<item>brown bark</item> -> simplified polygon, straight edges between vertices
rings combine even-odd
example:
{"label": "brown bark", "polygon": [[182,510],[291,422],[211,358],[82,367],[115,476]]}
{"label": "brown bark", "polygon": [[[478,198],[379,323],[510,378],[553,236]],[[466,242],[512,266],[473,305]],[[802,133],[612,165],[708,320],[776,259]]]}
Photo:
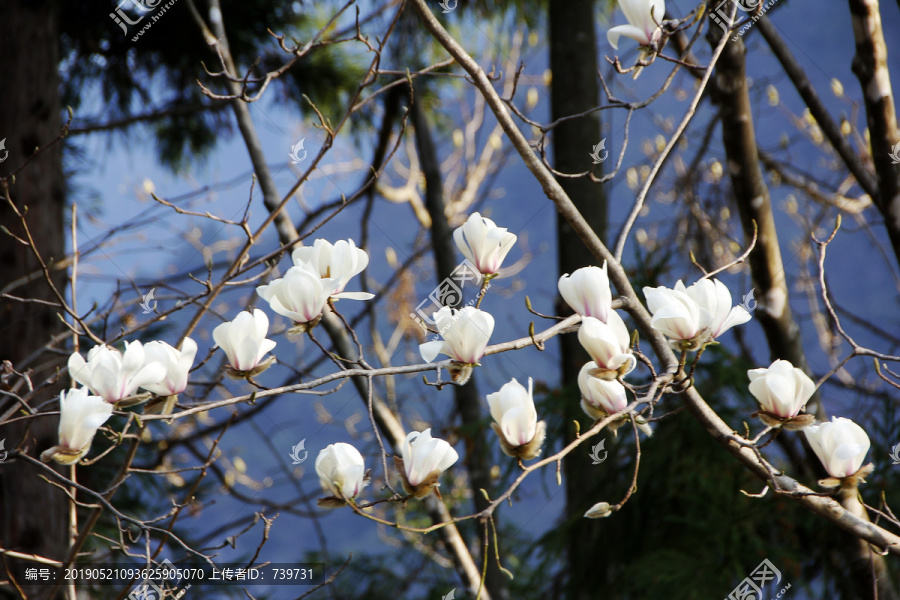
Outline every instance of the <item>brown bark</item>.
{"label": "brown bark", "polygon": [[[847,532],[841,532],[841,537],[844,541],[846,549],[844,555],[848,560],[848,567],[854,575],[853,582],[860,597],[869,600],[897,600],[898,594],[894,586],[884,560],[880,554],[875,553],[869,543]],[[870,521],[868,514],[859,497],[859,489],[855,486],[840,489],[837,496],[840,503],[847,511],[866,522]]]}
{"label": "brown bark", "polygon": [[[597,106],[599,102],[599,92],[594,2],[590,0],[572,0],[548,3],[550,35],[550,63],[552,75],[551,100],[552,119],[578,114]],[[604,563],[603,556],[610,546],[602,544],[600,521],[581,519],[569,537],[568,548],[569,598],[586,600],[593,598],[607,575],[596,565]],[[591,166],[590,151],[602,138],[599,113],[560,123],[553,131],[554,169],[567,173],[580,172]],[[567,444],[573,438],[572,420],[585,418],[577,401],[577,376],[581,366],[590,359],[574,335],[560,336],[562,385],[572,400],[562,404],[567,408],[564,417]],[[584,177],[561,179],[560,184],[598,236],[605,237],[607,225],[607,208],[604,188]],[[597,490],[590,486],[592,463],[586,452],[571,455],[564,463],[566,492],[566,513],[572,516],[582,514],[597,501]],[[557,213],[558,275],[572,272],[581,267],[598,264],[588,248],[582,243],[567,220]],[[572,313],[565,303],[557,300],[557,314],[567,315]]]}
{"label": "brown bark", "polygon": [[[12,0],[4,4],[0,27],[0,80],[4,82],[4,90],[0,97],[0,139],[5,138],[8,154],[0,167],[0,177],[4,177],[27,160],[37,147],[45,146],[58,137],[61,125],[58,66],[59,56],[59,4],[47,1]],[[36,476],[35,470],[22,461],[11,459],[0,465],[0,544],[3,548],[63,560],[67,550],[67,503],[61,492]],[[16,177],[10,188],[10,197],[20,210],[27,208],[27,222],[39,253],[46,262],[63,259],[65,254],[64,211],[64,182],[61,144],[55,144],[34,158]],[[0,299],[0,360],[10,360],[18,371],[35,367],[31,378],[37,384],[50,376],[58,363],[58,357],[43,354],[26,366],[23,360],[48,342],[61,328],[55,309],[42,305]],[[57,418],[42,418],[0,427],[0,439],[4,439],[7,450],[14,448],[34,456],[56,443]],[[39,270],[40,266],[31,249],[16,242],[9,236],[0,234],[0,286]],[[45,279],[39,278],[15,290],[16,297],[56,301]],[[0,222],[16,235],[23,236],[23,228],[4,199],[0,203]],[[48,400],[57,392],[56,386],[48,386],[29,399],[32,406]],[[59,291],[65,287],[65,271],[58,271],[52,276]],[[0,402],[0,413],[9,408],[8,399]]]}
{"label": "brown bark", "polygon": [[877,0],[850,0],[849,4],[857,52],[852,61],[852,69],[859,80],[866,108],[867,123],[870,136],[872,158],[878,183],[878,194],[872,199],[884,218],[884,224],[895,254],[900,262],[900,164],[894,164],[891,155],[893,145],[900,142],[900,131],[898,127],[887,59],[887,52]]}
{"label": "brown bark", "polygon": [[[759,160],[745,68],[746,47],[739,38],[727,44],[717,64],[712,87],[713,99],[721,108],[723,142],[733,193],[746,239],[751,240],[755,223],[758,228],[758,241],[748,259],[759,308],[753,314],[763,327],[770,350],[771,358],[788,360],[797,367],[808,370],[800,336],[800,330],[793,317],[789,302],[789,294],[769,192],[763,176]],[[716,26],[709,29],[710,43],[716,45],[724,32]]]}

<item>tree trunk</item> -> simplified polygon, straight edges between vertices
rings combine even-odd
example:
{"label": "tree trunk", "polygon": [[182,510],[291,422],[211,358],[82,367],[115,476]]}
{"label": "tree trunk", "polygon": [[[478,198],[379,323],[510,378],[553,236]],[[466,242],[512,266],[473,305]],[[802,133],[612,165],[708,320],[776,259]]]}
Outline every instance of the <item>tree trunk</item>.
{"label": "tree trunk", "polygon": [[[578,114],[597,106],[599,98],[597,47],[594,25],[594,0],[569,0],[549,2],[551,88],[552,119]],[[603,564],[602,555],[606,552],[600,538],[600,522],[581,518],[569,535],[568,548],[569,598],[586,600],[597,597],[596,591],[606,576],[598,566]],[[553,130],[553,153],[555,170],[568,173],[585,171],[592,164],[589,154],[602,137],[598,112],[588,116],[563,122]],[[573,334],[560,337],[562,385],[566,396],[564,423],[567,444],[573,438],[572,419],[583,419],[577,398],[576,382],[579,369],[590,359]],[[590,483],[592,463],[585,452],[569,455],[564,462],[566,493],[566,513],[575,519],[598,501],[594,487]],[[598,236],[604,239],[607,225],[605,189],[586,178],[560,178],[560,184]],[[565,218],[557,214],[558,269],[560,275],[596,263],[591,253],[575,233]],[[564,302],[558,301],[557,314],[572,314]]]}
{"label": "tree trunk", "polygon": [[857,52],[852,61],[852,70],[859,80],[864,99],[873,162],[878,182],[878,194],[872,199],[884,218],[884,225],[896,257],[900,263],[900,164],[894,163],[892,156],[894,144],[900,143],[900,137],[888,65],[887,49],[877,0],[850,0],[849,3]]}
{"label": "tree trunk", "polygon": [[[417,89],[411,111],[417,149],[425,180],[425,205],[431,218],[431,230],[432,244],[437,270],[437,282],[450,278],[456,266],[454,243],[445,210],[440,164],[430,131],[428,121],[420,100],[421,96]],[[489,437],[483,418],[474,373],[468,383],[462,386],[452,386],[456,409],[462,423],[466,450],[464,459],[471,483],[475,512],[488,508],[489,502],[478,490],[485,489],[493,498],[490,472]],[[485,537],[485,531],[479,522],[480,549],[488,553],[488,562],[484,585],[494,600],[506,600],[510,599],[506,576],[500,570],[497,561],[492,536]],[[493,514],[495,527],[499,528],[498,511]]]}
{"label": "tree trunk", "polygon": [[[746,46],[739,40],[728,42],[715,68],[713,99],[721,107],[723,140],[734,195],[746,239],[752,238],[754,222],[758,228],[758,241],[748,259],[755,288],[760,297],[759,308],[754,314],[764,329],[772,359],[788,359],[794,366],[809,372],[798,326],[793,318],[770,197],[759,162],[745,66]],[[870,585],[868,572],[856,567],[862,551],[850,545],[837,549],[854,563],[850,570],[856,584],[861,590]],[[810,448],[804,447],[807,459],[804,463],[794,464],[795,472],[800,473],[818,463]],[[873,553],[865,553],[867,565],[870,561],[878,573],[885,572],[884,558]],[[816,395],[808,404],[807,410],[823,419],[824,410]],[[712,26],[709,31],[709,42],[713,47],[719,42],[723,33],[719,27]],[[779,442],[789,448],[785,436]]]}
{"label": "tree trunk", "polygon": [[[0,99],[0,140],[5,138],[6,154],[0,150],[0,177],[6,177],[29,158],[37,147],[45,146],[59,136],[61,124],[58,65],[59,61],[59,5],[53,1],[11,0],[4,5],[0,26],[0,80],[5,83]],[[10,459],[0,465],[0,545],[6,549],[63,560],[67,551],[67,506],[64,494],[37,476],[35,470],[20,460]],[[31,160],[10,185],[10,197],[21,212],[27,208],[27,221],[39,254],[48,264],[65,258],[64,207],[64,181],[61,144],[57,143]],[[39,304],[0,299],[0,360],[9,360],[17,370],[32,369],[31,378],[37,388],[60,364],[60,357],[44,353],[25,364],[24,359],[42,347],[61,329],[56,309]],[[57,418],[47,417],[0,426],[0,439],[5,439],[6,450],[17,449],[34,457],[56,442]],[[0,288],[40,269],[33,250],[0,233]],[[44,277],[40,277],[9,292],[18,297],[56,301]],[[4,198],[0,202],[0,222],[17,236],[24,236],[24,229]],[[53,397],[59,389],[53,384],[34,394],[29,403],[33,406]],[[54,272],[54,284],[63,292],[65,284],[65,270]],[[26,593],[35,595],[48,589],[23,586]],[[7,397],[0,401],[0,413],[9,409],[11,405]],[[5,557],[7,566],[16,562]]]}

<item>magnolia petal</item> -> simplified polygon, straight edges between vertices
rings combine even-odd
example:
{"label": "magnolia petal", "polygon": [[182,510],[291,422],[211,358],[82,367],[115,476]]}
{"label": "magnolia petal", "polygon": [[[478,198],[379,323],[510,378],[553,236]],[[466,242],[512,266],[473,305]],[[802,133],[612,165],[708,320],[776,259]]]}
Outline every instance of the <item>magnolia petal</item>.
{"label": "magnolia petal", "polygon": [[610,28],[607,32],[607,37],[610,44],[615,50],[618,50],[618,43],[621,36],[630,38],[636,41],[641,45],[648,45],[651,40],[643,30],[633,25],[621,25]]}
{"label": "magnolia petal", "polygon": [[449,347],[446,342],[439,340],[432,341],[420,344],[419,348],[422,358],[428,363],[433,362],[440,353],[449,354]]}
{"label": "magnolia petal", "polygon": [[75,352],[69,357],[67,365],[70,376],[82,385],[88,385],[90,378],[90,369],[86,368],[87,363],[83,357],[79,353]]}
{"label": "magnolia petal", "polygon": [[375,294],[364,292],[341,292],[339,293],[332,294],[332,297],[338,299],[366,300],[369,300],[375,297]]}
{"label": "magnolia petal", "polygon": [[166,377],[167,370],[163,364],[156,362],[144,365],[131,379],[127,384],[126,395],[131,395],[136,389],[145,385],[158,383]]}
{"label": "magnolia petal", "polygon": [[262,358],[276,346],[276,341],[265,339],[260,342],[259,348],[256,359],[257,362],[262,360]]}
{"label": "magnolia petal", "polygon": [[258,361],[259,355],[257,341],[252,335],[248,335],[233,347],[233,356],[231,357],[234,362],[232,365],[235,369],[244,371],[252,369]]}

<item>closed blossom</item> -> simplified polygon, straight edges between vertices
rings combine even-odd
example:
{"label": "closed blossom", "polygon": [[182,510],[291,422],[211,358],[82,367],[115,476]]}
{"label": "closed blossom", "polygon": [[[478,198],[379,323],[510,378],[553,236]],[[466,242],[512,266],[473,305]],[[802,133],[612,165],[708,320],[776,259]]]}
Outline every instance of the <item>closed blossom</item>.
{"label": "closed blossom", "polygon": [[420,352],[423,359],[427,362],[431,362],[441,353],[446,354],[456,361],[466,364],[476,364],[481,359],[494,328],[494,319],[488,312],[469,306],[459,310],[444,306],[434,314],[434,321],[443,339],[424,343],[420,345]]}
{"label": "closed blossom", "polygon": [[636,360],[630,348],[630,339],[628,331],[623,319],[613,310],[609,315],[606,323],[592,317],[584,317],[578,332],[578,340],[599,368],[626,374],[635,368]]}
{"label": "closed blossom", "polygon": [[607,264],[604,260],[603,267],[591,266],[581,268],[574,271],[571,275],[565,274],[558,280],[558,288],[562,297],[575,313],[588,317],[593,317],[605,323],[611,311],[612,294],[607,273]]}
{"label": "closed blossom", "polygon": [[269,319],[261,309],[254,309],[252,313],[247,311],[240,312],[234,320],[218,325],[213,332],[214,341],[227,355],[231,368],[239,372],[250,372],[261,366],[262,358],[275,347],[276,342],[265,338],[268,332]]}
{"label": "closed blossom", "polygon": [[358,450],[353,446],[347,443],[336,443],[329,445],[319,452],[315,464],[315,469],[323,488],[330,492],[333,496],[343,499],[354,499],[366,485],[364,459]]}
{"label": "closed blossom", "polygon": [[467,259],[474,264],[477,270],[484,275],[493,275],[497,274],[504,259],[516,241],[517,236],[506,229],[498,226],[491,220],[482,216],[477,212],[469,216],[466,222],[454,231],[453,237],[458,248]]}
{"label": "closed blossom", "polygon": [[431,437],[431,428],[420,432],[412,432],[408,434],[402,446],[401,451],[405,482],[409,487],[408,492],[417,494],[427,492],[436,485],[440,475],[460,458],[454,448],[445,440]]}
{"label": "closed blossom", "polygon": [[59,445],[44,452],[41,457],[45,461],[52,459],[62,464],[72,464],[88,452],[93,439],[97,431],[112,415],[113,405],[99,396],[90,395],[86,387],[60,391],[60,418],[58,430]]}
{"label": "closed blossom", "polygon": [[527,389],[515,379],[507,383],[497,392],[487,395],[487,399],[493,420],[492,427],[501,440],[501,447],[506,454],[527,460],[535,457],[539,454],[545,435],[546,426],[544,422],[539,423],[533,397],[533,380],[529,377]]}
{"label": "closed blossom", "polygon": [[749,390],[759,403],[763,410],[782,418],[795,417],[805,405],[815,391],[815,384],[802,370],[793,366],[788,360],[775,360],[770,367],[747,370],[750,381]]}
{"label": "closed blossom", "polygon": [[615,379],[607,379],[597,376],[599,370],[596,363],[592,361],[584,365],[578,375],[578,384],[582,398],[581,406],[587,415],[596,420],[618,413],[624,410],[628,404],[625,386]]}
{"label": "closed blossom", "polygon": [[166,375],[161,381],[155,384],[144,385],[143,388],[160,396],[176,395],[182,392],[187,386],[189,372],[193,364],[198,348],[196,342],[187,336],[182,342],[180,351],[163,341],[152,341],[144,345],[144,349],[147,362],[158,362],[164,365],[166,369]]}
{"label": "closed blossom", "polygon": [[849,477],[859,471],[870,447],[870,441],[868,435],[858,424],[847,418],[832,417],[832,421],[813,426],[807,427],[804,432],[812,448],[822,463],[826,470],[832,477],[839,478]]}

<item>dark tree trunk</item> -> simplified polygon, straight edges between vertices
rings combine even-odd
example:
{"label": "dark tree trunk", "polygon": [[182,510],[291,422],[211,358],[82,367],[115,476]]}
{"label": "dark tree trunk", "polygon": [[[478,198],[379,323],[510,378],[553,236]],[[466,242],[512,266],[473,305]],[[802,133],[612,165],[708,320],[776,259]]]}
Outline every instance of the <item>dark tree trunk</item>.
{"label": "dark tree trunk", "polygon": [[[5,138],[8,155],[0,150],[0,177],[6,177],[32,155],[36,147],[47,145],[59,135],[61,125],[58,65],[59,61],[59,5],[53,1],[13,0],[4,3],[0,27],[0,78],[4,86],[0,98],[0,140]],[[0,544],[3,548],[62,560],[67,553],[67,507],[64,494],[37,477],[35,470],[23,462],[10,459],[0,465]],[[39,253],[47,263],[65,258],[64,209],[64,182],[61,144],[56,144],[38,155],[17,175],[8,193],[21,212],[27,207],[27,221]],[[39,304],[0,300],[0,360],[10,360],[17,370],[32,369],[31,378],[37,387],[60,365],[60,358],[44,353],[26,364],[22,361],[46,344],[61,328],[55,309]],[[0,439],[5,439],[6,450],[17,449],[36,457],[44,449],[56,443],[57,418],[48,417],[0,426]],[[23,246],[7,235],[0,234],[0,289],[40,269],[31,249]],[[9,292],[17,297],[56,300],[42,276]],[[20,237],[24,230],[4,197],[0,202],[0,223]],[[53,397],[58,389],[49,385],[31,398],[32,406]],[[53,276],[58,289],[64,290],[65,270],[57,270]],[[10,408],[9,399],[0,399],[0,414]]]}
{"label": "dark tree trunk", "polygon": [[[549,2],[552,119],[585,112],[599,103],[599,86],[597,76],[597,46],[594,26],[595,18],[593,0],[569,0]],[[567,597],[586,600],[598,597],[596,591],[604,577],[601,556],[605,550],[600,542],[599,522],[580,518],[571,531],[567,547],[570,591]],[[565,173],[583,172],[592,165],[589,152],[602,138],[599,116],[595,114],[564,122],[553,130],[553,153],[556,169]],[[579,370],[589,359],[573,334],[560,337],[562,384],[564,389],[566,413],[563,420],[567,442],[572,439],[571,420],[584,418],[579,406],[576,383]],[[581,515],[597,501],[590,474],[591,462],[585,452],[571,454],[564,462],[566,493],[566,513],[574,519]],[[585,178],[561,178],[560,184],[601,239],[605,237],[607,222],[605,191],[601,186]],[[570,273],[580,267],[596,264],[591,254],[563,217],[557,214],[558,274]],[[571,314],[570,309],[559,300],[557,314]]]}

